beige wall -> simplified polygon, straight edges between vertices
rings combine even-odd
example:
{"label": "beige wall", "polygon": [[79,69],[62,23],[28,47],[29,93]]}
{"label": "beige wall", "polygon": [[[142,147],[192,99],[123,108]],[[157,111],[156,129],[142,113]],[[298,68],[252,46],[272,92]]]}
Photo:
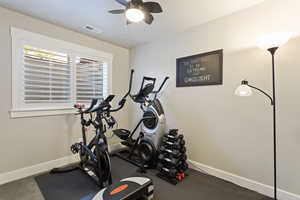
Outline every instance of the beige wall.
{"label": "beige wall", "polygon": [[[0,163],[0,173],[2,173],[48,161],[60,158],[70,154],[69,147],[74,141],[77,141],[80,135],[80,128],[75,116],[71,115],[66,115],[42,117],[11,119],[9,113],[11,106],[11,47],[10,26],[12,26],[41,34],[55,38],[71,42],[110,53],[114,55],[113,66],[113,93],[117,95],[123,94],[127,88],[129,69],[129,50],[98,40],[83,35],[42,21],[26,16],[17,13],[0,7],[0,64],[1,68],[0,79],[0,92],[1,96],[0,105],[0,122],[1,126],[0,135],[0,153],[2,156]],[[127,127],[128,123],[128,114],[127,107],[120,112],[116,116],[121,126]]]}
{"label": "beige wall", "polygon": [[[246,98],[237,97],[233,95],[235,89],[243,78],[247,78],[251,83],[269,91],[271,87],[271,58],[268,53],[255,47],[260,36],[274,31],[291,31],[296,34],[300,33],[300,16],[299,12],[300,4],[299,0],[266,0],[265,3],[195,28],[175,37],[165,39],[138,47],[131,51],[131,64],[136,68],[136,77],[135,81],[139,81],[142,75],[150,75],[162,78],[168,74],[171,78],[161,97],[167,117],[168,128],[179,128],[181,133],[185,135],[187,141],[189,158],[198,162],[251,179],[267,184],[272,185],[272,109],[265,97],[255,93],[252,97]],[[279,187],[290,192],[300,194],[300,159],[300,127],[299,118],[300,108],[299,104],[300,94],[298,87],[300,83],[300,61],[299,57],[300,47],[300,38],[295,37],[278,51],[276,73],[277,78],[278,110],[278,177]],[[210,51],[224,48],[224,84],[219,86],[212,86],[181,88],[175,88],[176,58]],[[140,112],[135,108],[131,109],[132,125],[137,121]],[[138,85],[135,83],[136,90]]]}

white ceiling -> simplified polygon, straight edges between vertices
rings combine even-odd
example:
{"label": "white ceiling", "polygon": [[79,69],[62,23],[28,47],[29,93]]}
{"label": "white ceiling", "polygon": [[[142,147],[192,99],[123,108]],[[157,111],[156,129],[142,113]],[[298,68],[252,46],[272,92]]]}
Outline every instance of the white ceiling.
{"label": "white ceiling", "polygon": [[[249,7],[264,1],[265,0],[153,0],[160,3],[164,11],[162,14],[154,14],[155,19],[152,25],[147,25],[143,23],[137,24],[125,25],[125,15],[111,15],[107,11],[113,9],[119,9],[123,7],[113,0],[0,0],[0,6],[6,7],[37,18],[56,24],[63,26],[76,31],[91,35],[100,39],[107,41],[126,47],[131,47],[157,39],[181,32],[209,21],[232,13]],[[86,25],[91,25],[100,28],[103,32],[100,34],[91,33],[82,28]]]}

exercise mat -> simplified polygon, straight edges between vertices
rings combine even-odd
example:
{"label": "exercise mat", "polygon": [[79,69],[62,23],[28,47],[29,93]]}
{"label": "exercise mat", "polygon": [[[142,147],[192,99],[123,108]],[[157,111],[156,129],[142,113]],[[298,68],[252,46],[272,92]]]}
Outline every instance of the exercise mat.
{"label": "exercise mat", "polygon": [[[253,191],[241,187],[229,182],[220,179],[216,177],[201,173],[191,169],[187,171],[191,175],[175,186],[157,177],[156,176],[157,170],[149,170],[145,175],[153,180],[155,188],[154,189],[154,194],[155,200],[183,200],[181,199],[190,200],[195,199],[218,200],[270,200],[272,199]],[[77,170],[72,172],[52,175],[48,174],[44,174],[37,177],[36,178],[37,183],[45,199],[46,200],[78,200],[83,197],[92,193],[97,193],[99,189],[92,179],[79,170]],[[143,174],[137,174],[137,167],[116,157],[111,157],[112,165],[112,169],[113,183],[127,177],[136,176],[143,176]]]}
{"label": "exercise mat", "polygon": [[[97,193],[100,189],[90,177],[88,177],[85,173],[78,169],[70,172],[65,173],[51,174],[48,173],[35,177],[35,179],[45,199],[46,200],[78,200],[83,197],[93,193]],[[117,158],[113,157],[111,158],[112,166],[112,173],[113,183],[125,178],[132,176],[138,176],[137,168],[126,162]]]}

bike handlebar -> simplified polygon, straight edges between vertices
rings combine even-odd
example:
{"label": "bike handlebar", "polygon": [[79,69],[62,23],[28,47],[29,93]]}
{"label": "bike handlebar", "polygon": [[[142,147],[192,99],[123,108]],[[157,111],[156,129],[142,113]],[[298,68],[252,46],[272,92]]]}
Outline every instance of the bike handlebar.
{"label": "bike handlebar", "polygon": [[106,99],[101,102],[98,106],[94,108],[89,111],[90,113],[94,112],[103,111],[109,111],[109,110],[111,107],[110,102],[114,99],[115,95],[109,95]]}
{"label": "bike handlebar", "polygon": [[116,112],[122,109],[124,106],[126,102],[126,98],[122,99],[121,100],[119,103],[119,107],[114,109],[111,109],[110,112]]}
{"label": "bike handlebar", "polygon": [[98,99],[95,98],[93,99],[92,100],[90,107],[84,110],[82,109],[86,106],[83,104],[75,104],[74,107],[75,108],[79,109],[79,114],[84,113],[89,113],[92,108],[97,104],[98,100]]}

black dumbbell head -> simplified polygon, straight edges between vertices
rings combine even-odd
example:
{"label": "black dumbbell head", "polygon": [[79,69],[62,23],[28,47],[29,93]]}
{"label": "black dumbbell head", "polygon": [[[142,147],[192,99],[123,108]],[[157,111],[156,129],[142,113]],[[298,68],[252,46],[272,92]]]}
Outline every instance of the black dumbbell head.
{"label": "black dumbbell head", "polygon": [[186,161],[187,159],[187,155],[185,154],[183,154],[181,158],[182,161]]}
{"label": "black dumbbell head", "polygon": [[186,147],[182,147],[180,150],[181,153],[186,153]]}
{"label": "black dumbbell head", "polygon": [[178,172],[179,171],[175,168],[171,168],[163,167],[160,171],[164,174],[169,177],[172,177],[173,178],[177,176]]}
{"label": "black dumbbell head", "polygon": [[169,131],[169,135],[173,135],[174,136],[178,135],[178,129],[170,129]]}

